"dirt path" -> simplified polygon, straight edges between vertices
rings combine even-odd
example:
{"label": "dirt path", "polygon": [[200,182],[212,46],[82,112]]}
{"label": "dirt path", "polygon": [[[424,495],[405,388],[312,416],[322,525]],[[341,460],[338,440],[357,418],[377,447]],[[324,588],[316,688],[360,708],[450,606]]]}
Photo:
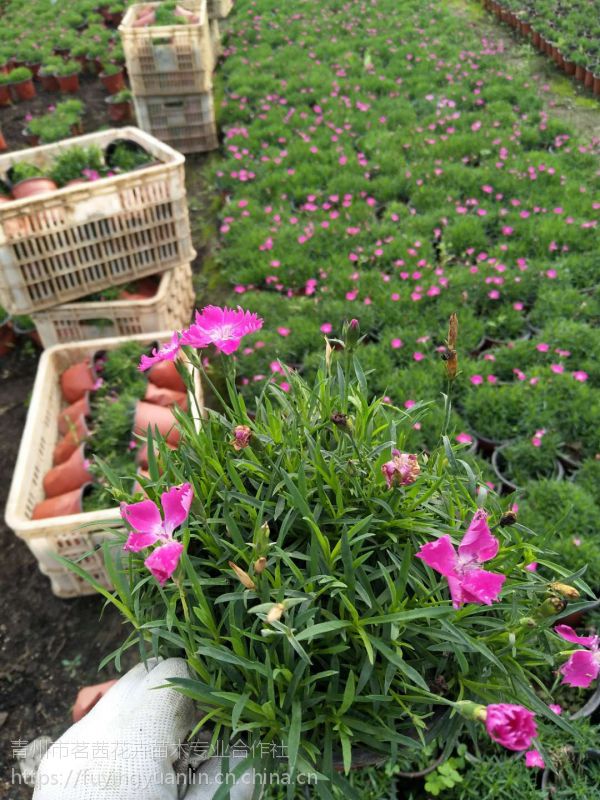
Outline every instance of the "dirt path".
{"label": "dirt path", "polygon": [[481,36],[489,37],[502,44],[505,54],[507,63],[515,74],[529,75],[533,83],[537,84],[539,93],[550,114],[564,119],[577,131],[581,138],[590,142],[595,139],[600,140],[600,103],[590,92],[574,81],[566,77],[547,56],[541,55],[519,34],[514,33],[509,27],[496,21],[476,0],[445,0],[445,4],[468,22],[469,26]]}

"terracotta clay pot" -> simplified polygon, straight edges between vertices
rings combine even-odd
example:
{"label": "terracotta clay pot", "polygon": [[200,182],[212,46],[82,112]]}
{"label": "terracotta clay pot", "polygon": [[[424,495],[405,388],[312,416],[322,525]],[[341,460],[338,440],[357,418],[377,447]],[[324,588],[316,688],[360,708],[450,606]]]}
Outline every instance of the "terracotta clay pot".
{"label": "terracotta clay pot", "polygon": [[26,142],[29,147],[37,147],[40,143],[40,136],[31,133],[26,130],[23,131],[23,136]]}
{"label": "terracotta clay pot", "polygon": [[74,403],[84,397],[85,394],[93,389],[95,384],[95,378],[90,365],[89,361],[82,361],[66,369],[62,374],[60,379],[61,383],[61,388],[64,399],[69,403]]}
{"label": "terracotta clay pot", "polygon": [[141,279],[135,283],[136,288],[136,292],[129,292],[125,290],[119,293],[118,299],[122,300],[143,299],[148,299],[155,296],[161,279],[156,276],[149,276],[149,277]]}
{"label": "terracotta clay pot", "polygon": [[16,102],[23,101],[27,101],[33,99],[36,95],[36,91],[32,79],[28,79],[28,80],[13,84],[10,85],[11,95]]}
{"label": "terracotta clay pot", "polygon": [[186,392],[181,392],[166,388],[157,386],[149,380],[144,399],[146,401],[164,407],[171,407],[176,405],[184,411],[188,410],[188,398]]}
{"label": "terracotta clay pot", "polygon": [[596,96],[600,96],[600,74],[596,75],[594,75],[593,90],[593,91]]}
{"label": "terracotta clay pot", "polygon": [[16,334],[11,323],[4,323],[0,328],[0,357],[6,356],[13,349],[16,338]]}
{"label": "terracotta clay pot", "polygon": [[[136,463],[140,466],[138,471],[146,477],[150,477],[148,473],[144,472],[148,469],[149,464],[148,459],[148,447],[147,442],[142,444],[140,448],[136,457]],[[166,443],[168,448],[172,450],[176,450],[176,446],[172,444],[167,441]]]}
{"label": "terracotta clay pot", "polygon": [[125,122],[132,119],[132,107],[130,101],[119,103],[109,102],[111,98],[107,98],[107,102],[109,119],[113,122]]}
{"label": "terracotta clay pot", "polygon": [[44,477],[43,486],[47,498],[55,497],[79,488],[94,479],[89,470],[89,463],[85,453],[85,445],[81,444],[65,462],[49,470]]}
{"label": "terracotta clay pot", "polygon": [[6,106],[11,105],[11,97],[8,85],[6,84],[0,84],[0,106]]}
{"label": "terracotta clay pot", "polygon": [[592,90],[594,81],[594,75],[592,70],[586,68],[584,78],[584,86]]}
{"label": "terracotta clay pot", "polygon": [[76,424],[81,416],[89,416],[91,412],[89,397],[90,398],[89,392],[86,392],[83,397],[70,405],[59,414],[58,421],[58,429],[60,434],[64,435],[68,433],[71,426]]}
{"label": "terracotta clay pot", "polygon": [[34,177],[28,178],[19,182],[12,187],[12,194],[15,199],[21,199],[58,189],[56,183],[48,177]]}
{"label": "terracotta clay pot", "polygon": [[85,687],[80,690],[72,710],[72,717],[74,724],[82,719],[97,703],[106,693],[113,686],[118,682],[114,679],[100,684]]}
{"label": "terracotta clay pot", "polygon": [[185,384],[176,367],[172,361],[163,361],[153,366],[150,370],[148,376],[150,381],[158,387],[170,389],[177,392],[186,392]]}
{"label": "terracotta clay pot", "polygon": [[539,47],[540,43],[540,36],[538,32],[534,30],[532,30],[532,43],[534,47]]}
{"label": "terracotta clay pot", "polygon": [[83,512],[83,496],[90,483],[58,496],[43,500],[35,505],[32,515],[32,520],[63,516],[67,516]]}
{"label": "terracotta clay pot", "polygon": [[575,79],[579,81],[583,81],[585,76],[585,68],[581,65],[576,65],[575,74]]}
{"label": "terracotta clay pot", "polygon": [[30,64],[29,63],[26,65],[28,69],[32,72],[34,80],[38,79],[39,73],[39,71],[41,67],[41,62],[38,63]]}
{"label": "terracotta clay pot", "polygon": [[66,76],[56,76],[58,82],[59,90],[63,93],[69,93],[74,94],[79,91],[79,78],[78,73]]}
{"label": "terracotta clay pot", "polygon": [[60,440],[56,445],[53,452],[53,465],[57,466],[67,461],[78,448],[89,436],[90,432],[85,418],[82,414]]}
{"label": "terracotta clay pot", "polygon": [[146,436],[149,427],[153,430],[157,428],[162,436],[171,444],[176,445],[180,437],[180,432],[176,426],[176,420],[171,410],[167,408],[143,401],[138,401],[135,411],[134,428],[134,434],[140,436]]}
{"label": "terracotta clay pot", "polygon": [[106,75],[102,73],[99,76],[101,81],[107,92],[111,95],[117,94],[120,91],[125,88],[124,76],[122,71],[114,74]]}
{"label": "terracotta clay pot", "polygon": [[574,76],[576,70],[576,66],[574,62],[570,61],[564,60],[564,64],[563,67],[566,75],[570,76]]}
{"label": "terracotta clay pot", "polygon": [[49,92],[55,92],[59,91],[59,84],[57,78],[53,75],[40,75],[40,79],[43,90]]}

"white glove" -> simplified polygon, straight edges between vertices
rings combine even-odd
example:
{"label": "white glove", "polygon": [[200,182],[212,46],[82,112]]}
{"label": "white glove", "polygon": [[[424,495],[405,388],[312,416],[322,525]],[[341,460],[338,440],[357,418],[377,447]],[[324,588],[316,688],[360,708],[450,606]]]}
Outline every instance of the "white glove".
{"label": "white glove", "polygon": [[[181,800],[211,800],[222,782],[220,758],[214,757],[202,762],[188,788],[182,774],[175,771],[174,764],[185,749],[186,738],[198,720],[192,701],[172,688],[157,688],[165,685],[169,678],[189,677],[185,660],[172,658],[164,661],[149,660],[148,669],[141,663],[123,676],[85,716],[52,745],[41,762],[37,775],[33,800]],[[231,800],[251,800],[253,791],[253,773],[249,772],[241,776],[235,786],[230,775]],[[241,759],[229,756],[229,772],[233,771]]]}

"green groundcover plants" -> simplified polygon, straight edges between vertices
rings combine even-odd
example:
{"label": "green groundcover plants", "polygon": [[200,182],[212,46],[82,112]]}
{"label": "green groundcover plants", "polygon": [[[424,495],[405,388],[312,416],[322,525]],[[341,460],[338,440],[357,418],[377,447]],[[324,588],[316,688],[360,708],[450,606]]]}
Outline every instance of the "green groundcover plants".
{"label": "green groundcover plants", "polygon": [[[454,310],[461,317],[461,373],[454,386],[449,438],[479,446],[477,458],[486,459],[485,483],[500,484],[489,472],[493,444],[516,443],[520,515],[533,530],[553,530],[548,545],[570,569],[589,565],[585,580],[600,589],[591,525],[580,537],[555,522],[569,512],[570,518],[600,516],[598,492],[570,490],[579,465],[592,463],[600,452],[600,388],[598,343],[600,253],[598,143],[580,135],[552,109],[527,60],[507,50],[505,31],[483,22],[477,4],[394,0],[356,0],[286,4],[273,0],[238,0],[227,31],[226,56],[217,74],[224,145],[207,170],[220,196],[214,271],[206,276],[207,286],[221,280],[231,291],[229,299],[269,319],[268,329],[239,353],[239,386],[251,408],[266,382],[288,383],[281,365],[291,366],[311,381],[320,363],[323,336],[340,336],[343,320],[356,317],[367,336],[360,357],[373,393],[404,409],[440,397],[439,363],[444,319]],[[555,28],[564,57],[574,48],[587,58],[596,41],[579,31],[597,25],[596,3],[512,2]],[[546,492],[545,477],[558,477],[551,463],[537,463],[553,440],[569,458],[560,492],[566,508],[538,501]],[[439,409],[414,422],[405,445],[412,452],[436,448]],[[528,446],[539,430],[545,430],[542,452]],[[470,25],[472,8],[479,20]]]}
{"label": "green groundcover plants", "polygon": [[[568,599],[590,592],[578,573],[567,571],[517,525],[510,510],[486,490],[445,433],[451,406],[447,394],[439,444],[428,453],[406,451],[407,436],[424,409],[420,403],[408,411],[371,394],[360,360],[362,339],[355,319],[345,326],[341,339],[329,339],[320,365],[311,381],[287,369],[281,385],[266,384],[251,414],[236,387],[233,355],[244,337],[263,327],[257,315],[209,306],[197,315],[195,324],[139,364],[143,370],[182,353],[209,383],[202,361],[215,344],[227,378],[224,398],[213,384],[219,407],[199,419],[199,409],[177,414],[182,436],[175,451],[149,432],[149,478],[139,477],[143,491],[132,497],[112,470],[104,469],[130,533],[104,549],[115,592],[96,587],[122,611],[131,630],[121,649],[137,646],[142,656],[186,654],[191,676],[173,683],[198,703],[198,727],[210,726],[214,743],[244,736],[252,749],[267,744],[283,748],[283,766],[293,776],[312,773],[319,781],[319,797],[330,798],[334,787],[360,798],[344,776],[364,753],[397,760],[400,753],[418,758],[425,745],[448,758],[462,734],[487,732],[493,741],[517,752],[527,751],[528,766],[539,766],[548,754],[534,718],[551,720],[569,737],[576,731],[550,708],[552,671],[563,660],[564,641],[552,630]],[[456,325],[450,322],[446,365],[450,391],[456,372]],[[534,554],[557,583],[527,568]],[[265,758],[249,757],[240,768],[264,768]]]}

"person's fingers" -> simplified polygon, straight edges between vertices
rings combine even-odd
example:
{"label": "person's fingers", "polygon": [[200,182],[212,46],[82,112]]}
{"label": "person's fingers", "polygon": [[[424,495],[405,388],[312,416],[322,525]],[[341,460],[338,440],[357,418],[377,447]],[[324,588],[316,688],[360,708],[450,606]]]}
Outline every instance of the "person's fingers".
{"label": "person's fingers", "polygon": [[230,800],[252,800],[255,787],[257,787],[256,798],[260,797],[260,784],[253,770],[248,770],[238,777],[233,776],[234,770],[242,759],[229,758],[229,774],[222,773],[223,764],[221,758],[216,757],[207,760],[200,765],[194,774],[188,790],[185,796],[185,800],[211,800],[221,785],[226,783],[230,788]]}
{"label": "person's fingers", "polygon": [[[144,679],[147,675],[147,668],[144,663],[140,663],[131,669],[117,681],[93,708],[89,712],[84,719],[91,715],[96,724],[100,724],[105,718],[109,718],[112,714],[114,709],[120,707],[129,701],[135,689]],[[153,669],[159,661],[153,658],[147,662],[148,669]]]}
{"label": "person's fingers", "polygon": [[142,663],[131,670],[101,698],[85,717],[71,729],[80,740],[100,730],[118,729],[128,736],[129,740],[136,741],[140,738],[156,743],[157,747],[169,745],[168,753],[173,753],[173,746],[183,743],[196,722],[193,701],[174,689],[166,687],[169,677],[190,677],[185,659],[171,658],[159,662],[153,660],[148,671]]}

